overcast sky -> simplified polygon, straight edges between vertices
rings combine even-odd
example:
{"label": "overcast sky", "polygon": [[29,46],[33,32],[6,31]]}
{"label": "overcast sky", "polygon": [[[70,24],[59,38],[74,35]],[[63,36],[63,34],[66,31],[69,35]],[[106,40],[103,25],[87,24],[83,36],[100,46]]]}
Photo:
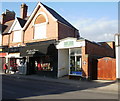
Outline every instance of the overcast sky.
{"label": "overcast sky", "polygon": [[[45,4],[50,7],[56,11],[68,21],[79,30],[81,36],[89,40],[94,41],[110,41],[114,40],[114,34],[118,33],[118,3],[116,2],[42,2]],[[11,2],[2,2],[2,9],[0,13],[4,12],[6,8],[7,9],[12,10],[16,12],[16,16],[19,17],[20,15],[20,6],[22,2],[15,2],[17,3]],[[29,16],[35,7],[37,3],[38,2],[25,2],[28,6],[28,14]]]}

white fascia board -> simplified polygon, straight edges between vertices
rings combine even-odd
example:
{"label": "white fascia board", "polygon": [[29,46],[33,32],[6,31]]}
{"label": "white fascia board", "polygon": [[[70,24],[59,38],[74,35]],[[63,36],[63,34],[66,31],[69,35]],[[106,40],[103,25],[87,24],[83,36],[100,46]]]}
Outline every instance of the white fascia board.
{"label": "white fascia board", "polygon": [[58,21],[57,20],[46,8],[39,2],[39,4],[48,14],[52,17],[54,21]]}
{"label": "white fascia board", "polygon": [[23,30],[25,30],[27,26],[31,20],[34,16],[34,15],[36,12],[39,6],[39,4],[37,4],[37,5],[30,16],[26,23],[22,29]]}
{"label": "white fascia board", "polygon": [[17,21],[17,20],[16,18],[12,25],[8,33],[11,33],[12,29],[13,29]]}
{"label": "white fascia board", "polygon": [[11,27],[8,33],[12,33],[11,32],[14,28],[17,22],[19,23],[19,25],[21,28],[22,30],[22,28],[17,18],[16,18]]}
{"label": "white fascia board", "polygon": [[[57,49],[66,49],[80,47],[84,47],[85,45],[85,40],[78,41],[78,40],[74,38],[72,39],[73,38],[68,38],[68,39],[60,41],[56,46]],[[69,43],[71,43],[72,42],[71,46]],[[64,45],[67,44],[69,45]]]}

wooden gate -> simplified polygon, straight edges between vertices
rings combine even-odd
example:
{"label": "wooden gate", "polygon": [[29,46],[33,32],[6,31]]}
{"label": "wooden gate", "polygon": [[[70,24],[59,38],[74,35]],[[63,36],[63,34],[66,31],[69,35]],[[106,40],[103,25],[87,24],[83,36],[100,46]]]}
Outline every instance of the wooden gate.
{"label": "wooden gate", "polygon": [[98,71],[97,75],[97,79],[106,80],[116,80],[116,59],[111,58],[107,57],[100,59],[98,59],[98,67],[97,71]]}

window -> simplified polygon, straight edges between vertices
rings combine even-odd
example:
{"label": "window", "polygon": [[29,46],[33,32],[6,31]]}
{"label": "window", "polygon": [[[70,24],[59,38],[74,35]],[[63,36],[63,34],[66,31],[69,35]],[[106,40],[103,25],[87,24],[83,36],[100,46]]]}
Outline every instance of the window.
{"label": "window", "polygon": [[81,48],[72,48],[74,49],[70,49],[70,55],[81,55]]}
{"label": "window", "polygon": [[21,42],[21,31],[14,31],[13,38],[13,42]]}
{"label": "window", "polygon": [[81,48],[72,48],[74,49],[70,49],[70,75],[78,75],[82,76],[82,61]]}
{"label": "window", "polygon": [[36,18],[35,23],[36,24],[40,24],[46,22],[46,21],[45,17],[41,14]]}
{"label": "window", "polygon": [[34,32],[34,39],[41,39],[46,37],[46,24],[41,24],[39,25],[35,25]]}
{"label": "window", "polygon": [[41,39],[46,38],[46,24],[47,22],[45,16],[43,14],[39,14],[35,20],[34,25],[34,39]]}
{"label": "window", "polygon": [[44,56],[40,58],[36,58],[35,63],[35,67],[36,67],[38,71],[53,71],[53,67],[52,62],[53,64],[52,60],[50,56]]}

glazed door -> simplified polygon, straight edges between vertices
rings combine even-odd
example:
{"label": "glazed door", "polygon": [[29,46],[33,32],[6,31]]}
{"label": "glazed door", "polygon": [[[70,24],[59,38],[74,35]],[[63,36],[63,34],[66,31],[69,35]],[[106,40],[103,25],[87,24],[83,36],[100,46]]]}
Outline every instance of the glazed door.
{"label": "glazed door", "polygon": [[82,57],[80,56],[70,56],[70,75],[82,75]]}

